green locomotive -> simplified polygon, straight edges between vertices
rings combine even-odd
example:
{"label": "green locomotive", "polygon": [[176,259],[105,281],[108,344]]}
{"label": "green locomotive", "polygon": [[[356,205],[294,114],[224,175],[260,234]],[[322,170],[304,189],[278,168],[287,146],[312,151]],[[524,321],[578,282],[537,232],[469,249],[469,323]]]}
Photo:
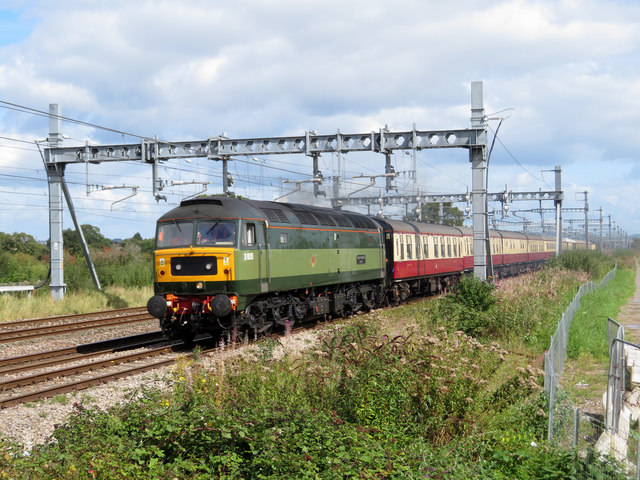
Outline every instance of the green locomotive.
{"label": "green locomotive", "polygon": [[191,339],[198,333],[215,334],[236,328],[265,332],[277,324],[283,325],[311,317],[341,316],[366,308],[371,308],[384,302],[385,252],[382,227],[368,217],[353,212],[346,213],[319,207],[252,200],[222,196],[207,196],[185,201],[158,219],[156,238],[154,296],[148,301],[147,310],[160,320],[160,325],[167,336]]}

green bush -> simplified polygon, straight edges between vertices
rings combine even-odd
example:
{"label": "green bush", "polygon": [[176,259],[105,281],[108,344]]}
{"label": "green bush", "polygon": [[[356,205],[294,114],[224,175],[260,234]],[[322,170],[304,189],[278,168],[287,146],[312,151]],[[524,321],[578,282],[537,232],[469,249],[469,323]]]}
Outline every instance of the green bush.
{"label": "green bush", "polygon": [[24,282],[28,284],[33,284],[41,282],[45,280],[47,276],[48,268],[47,264],[38,260],[32,256],[28,254],[20,252],[14,253],[0,252],[0,283],[20,283]]}
{"label": "green bush", "polygon": [[562,253],[562,254],[547,261],[547,265],[552,268],[559,267],[570,270],[587,272],[592,278],[601,278],[615,266],[615,262],[611,256],[606,255],[599,251],[577,250],[570,250]]}
{"label": "green bush", "polygon": [[[101,286],[143,287],[153,284],[153,259],[152,255],[138,251],[132,253],[124,249],[111,248],[93,253],[92,258]],[[94,288],[86,261],[83,256],[77,257],[67,256],[65,263],[65,281],[69,289],[80,290]]]}
{"label": "green bush", "polygon": [[495,285],[478,279],[471,275],[461,277],[460,281],[444,299],[442,305],[443,309],[442,313],[452,321],[456,328],[469,335],[476,336],[488,335],[493,329],[492,316],[489,314],[496,302],[494,294]]}

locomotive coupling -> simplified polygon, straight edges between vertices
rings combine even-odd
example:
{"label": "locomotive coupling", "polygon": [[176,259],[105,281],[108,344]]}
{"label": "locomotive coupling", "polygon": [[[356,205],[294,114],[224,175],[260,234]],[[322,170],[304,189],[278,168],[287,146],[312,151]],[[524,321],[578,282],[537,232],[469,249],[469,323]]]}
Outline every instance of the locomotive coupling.
{"label": "locomotive coupling", "polygon": [[154,317],[161,319],[164,317],[167,311],[167,302],[164,297],[159,295],[155,295],[149,299],[147,305],[147,309],[148,313]]}

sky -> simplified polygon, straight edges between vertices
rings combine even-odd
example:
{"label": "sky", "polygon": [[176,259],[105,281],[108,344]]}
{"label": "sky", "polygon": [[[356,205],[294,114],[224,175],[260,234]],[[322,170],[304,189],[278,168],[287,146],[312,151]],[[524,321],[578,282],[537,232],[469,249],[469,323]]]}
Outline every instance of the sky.
{"label": "sky", "polygon": [[[136,143],[143,137],[175,141],[204,140],[224,134],[234,139],[302,135],[306,131],[364,133],[386,127],[394,131],[470,128],[471,82],[482,81],[490,142],[498,132],[488,168],[489,192],[554,190],[554,167],[561,166],[565,208],[583,208],[587,192],[590,220],[604,215],[605,235],[609,221],[628,234],[640,233],[638,130],[640,111],[640,3],[630,0],[453,0],[340,1],[240,0],[233,2],[205,1],[0,0],[0,232],[25,232],[40,240],[49,239],[48,187],[44,164],[35,142],[48,138],[49,120],[36,111],[46,112],[52,102],[60,105],[61,115],[84,123],[62,122],[63,146]],[[134,162],[68,165],[65,174],[79,222],[96,226],[108,238],[153,237],[156,219],[190,195],[221,192],[221,162],[203,159],[165,161],[158,170],[166,201],[153,198],[151,167]],[[313,177],[310,157],[265,155],[229,162],[235,193],[257,199],[326,204],[325,198],[314,199],[308,183],[296,194],[292,182]],[[412,178],[412,152],[397,151],[392,157],[398,192],[459,193],[471,188],[471,167],[466,149],[427,149],[416,152],[417,176]],[[352,177],[384,174],[384,156],[375,152],[342,154],[342,172],[336,154],[323,154],[319,163],[325,179],[343,173],[342,196],[369,184],[369,179]],[[514,213],[505,221],[540,220],[538,213]],[[378,196],[385,182],[379,178],[374,185],[357,195]],[[540,208],[539,202],[515,202],[510,211]],[[564,219],[584,219],[584,213],[566,212]],[[404,211],[386,207],[384,215],[399,216]],[[74,228],[67,212],[63,228]],[[590,235],[599,235],[599,226],[591,225]],[[501,205],[491,203],[490,210],[500,211]],[[329,180],[321,188],[332,191]]]}

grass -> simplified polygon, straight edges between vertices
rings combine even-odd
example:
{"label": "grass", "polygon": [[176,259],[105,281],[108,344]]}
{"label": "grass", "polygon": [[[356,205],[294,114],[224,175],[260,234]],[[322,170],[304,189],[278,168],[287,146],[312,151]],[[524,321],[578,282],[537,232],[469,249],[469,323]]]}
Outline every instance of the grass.
{"label": "grass", "polygon": [[571,327],[568,348],[568,357],[563,374],[562,384],[572,400],[586,410],[592,410],[594,404],[598,406],[594,409],[599,413],[602,395],[606,390],[607,386],[609,361],[607,320],[609,317],[616,319],[621,309],[634,294],[636,269],[626,264],[624,268],[619,268],[615,277],[604,287],[583,297]]}
{"label": "grass", "polygon": [[609,317],[616,319],[622,306],[626,304],[635,292],[635,270],[623,269],[618,269],[616,275],[608,285],[585,296],[581,301],[580,307],[572,324],[568,349],[568,358],[575,359],[580,355],[589,355],[602,362],[608,362],[608,345],[607,326]]}
{"label": "grass", "polygon": [[66,293],[63,300],[57,302],[51,298],[49,289],[45,288],[34,292],[30,298],[25,293],[2,294],[0,305],[0,321],[8,321],[80,313],[86,313],[109,309],[144,306],[153,293],[152,287],[107,287],[101,292],[94,290],[87,290]]}

